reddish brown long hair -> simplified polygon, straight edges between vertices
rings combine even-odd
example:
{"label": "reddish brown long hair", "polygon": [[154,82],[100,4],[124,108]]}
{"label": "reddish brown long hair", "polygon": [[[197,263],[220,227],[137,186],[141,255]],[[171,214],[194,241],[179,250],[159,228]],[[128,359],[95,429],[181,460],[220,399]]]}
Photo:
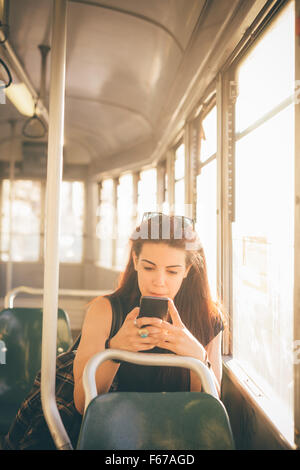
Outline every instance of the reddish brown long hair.
{"label": "reddish brown long hair", "polygon": [[[137,227],[130,240],[131,245],[129,259],[125,269],[120,278],[118,289],[111,295],[119,296],[127,307],[128,312],[135,306],[139,305],[141,295],[138,284],[137,272],[134,267],[133,258],[133,252],[138,257],[140,254],[144,243],[163,243],[171,247],[184,250],[186,255],[186,267],[191,265],[187,277],[183,281],[179,290],[175,297],[174,302],[184,324],[205,347],[214,336],[214,329],[216,322],[220,322],[221,318],[221,311],[219,307],[212,299],[208,282],[206,262],[204,252],[197,234],[192,227],[185,228],[181,233],[182,237],[178,237],[176,230],[176,225],[174,218],[170,217],[170,230],[168,239],[162,236],[161,223],[161,219],[159,222],[159,230],[155,231],[155,237],[150,235],[154,233],[151,230],[151,220],[145,221],[146,227],[142,224]],[[141,236],[146,233],[147,237]]]}

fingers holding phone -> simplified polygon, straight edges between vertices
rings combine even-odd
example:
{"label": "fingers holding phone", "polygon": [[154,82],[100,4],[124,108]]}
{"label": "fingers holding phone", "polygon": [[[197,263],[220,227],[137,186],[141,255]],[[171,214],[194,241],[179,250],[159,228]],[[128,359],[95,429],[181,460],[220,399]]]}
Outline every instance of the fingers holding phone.
{"label": "fingers holding phone", "polygon": [[153,342],[154,346],[158,344],[162,330],[161,326],[163,322],[167,317],[168,313],[168,298],[162,297],[146,296],[142,296],[140,303],[140,309],[139,314],[136,318],[135,323],[138,328],[138,332],[139,336],[147,341],[146,337]]}
{"label": "fingers holding phone", "polygon": [[138,315],[135,320],[135,324],[138,329],[138,333],[140,337],[147,341],[147,338],[153,342],[155,347],[161,340],[164,333],[162,328],[162,324],[167,320],[168,312],[168,305],[169,299],[165,297],[143,296],[142,295],[140,305],[140,310]]}
{"label": "fingers holding phone", "polygon": [[[140,318],[140,308],[136,307],[128,314],[122,326],[115,336],[110,341],[110,347],[112,348],[126,350],[135,352],[148,350],[154,348],[159,340],[153,336],[161,331],[160,327],[162,320],[156,317],[152,317],[146,318],[147,317]],[[148,328],[145,328],[146,324]]]}

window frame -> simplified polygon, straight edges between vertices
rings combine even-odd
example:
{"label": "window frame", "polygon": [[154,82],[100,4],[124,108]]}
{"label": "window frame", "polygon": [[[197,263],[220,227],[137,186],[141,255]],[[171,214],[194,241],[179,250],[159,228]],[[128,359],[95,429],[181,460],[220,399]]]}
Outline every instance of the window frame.
{"label": "window frame", "polygon": [[[295,215],[294,242],[294,344],[299,345],[300,333],[300,220],[299,213],[300,191],[300,132],[296,131],[300,129],[300,103],[297,95],[296,97],[294,106],[295,118],[295,187],[294,210]],[[294,364],[294,437],[296,445],[300,448],[300,361],[298,356]],[[300,50],[299,37],[295,34],[295,80],[300,79]],[[300,0],[295,0],[295,16],[299,21],[300,13]]]}
{"label": "window frame", "polygon": [[[177,215],[175,205],[176,204],[175,199],[175,193],[176,183],[183,181],[184,188],[184,209],[185,213],[180,215],[184,215],[188,216],[186,208],[186,196],[187,180],[186,182],[187,174],[186,170],[187,152],[186,137],[186,133],[183,128],[182,132],[178,136],[175,146],[174,144],[172,149],[173,159],[173,163],[172,167],[173,175],[171,182],[173,186],[172,190],[173,194],[173,205],[169,207],[171,208],[170,213],[173,215]],[[176,152],[181,145],[185,146],[184,147],[184,173],[183,177],[176,179],[176,170],[175,172],[176,164]]]}
{"label": "window frame", "polygon": [[[204,103],[199,115],[200,134],[202,134],[202,123],[206,117],[215,106],[216,106],[216,111],[218,111],[217,106],[217,91],[215,91],[209,98],[206,102],[205,100]],[[201,150],[202,136],[200,135],[199,158],[197,172],[197,176],[199,176],[201,172],[201,169],[215,159],[217,159],[218,147],[218,137],[217,128],[216,130],[217,148],[215,153],[211,154],[207,159],[202,162],[201,159]],[[218,123],[218,113],[217,115],[217,125]]]}
{"label": "window frame", "polygon": [[158,162],[156,167],[157,173],[157,210],[161,212],[163,211],[163,207],[165,203],[168,203],[168,190],[165,178],[168,173],[167,172],[167,159],[165,158]]}

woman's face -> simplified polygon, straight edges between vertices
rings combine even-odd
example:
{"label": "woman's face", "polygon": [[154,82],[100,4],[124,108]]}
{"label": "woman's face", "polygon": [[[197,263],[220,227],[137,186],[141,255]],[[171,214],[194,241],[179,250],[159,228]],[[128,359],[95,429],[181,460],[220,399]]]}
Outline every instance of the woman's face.
{"label": "woman's face", "polygon": [[133,257],[134,266],[137,272],[138,278],[138,284],[142,295],[147,296],[158,296],[174,298],[181,286],[183,280],[187,275],[190,267],[186,267],[185,256],[185,251],[183,250],[171,247],[163,243],[156,244],[148,242],[143,244],[141,252],[138,258],[134,252]]}

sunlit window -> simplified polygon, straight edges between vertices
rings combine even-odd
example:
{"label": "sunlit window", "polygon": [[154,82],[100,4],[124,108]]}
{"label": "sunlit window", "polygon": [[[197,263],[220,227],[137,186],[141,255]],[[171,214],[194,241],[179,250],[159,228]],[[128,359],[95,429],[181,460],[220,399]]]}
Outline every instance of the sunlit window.
{"label": "sunlit window", "polygon": [[185,147],[183,143],[176,148],[175,154],[175,178],[174,199],[175,197],[174,203],[175,207],[174,208],[174,213],[177,215],[185,215],[185,189],[184,185],[185,165]]}
{"label": "sunlit window", "polygon": [[201,171],[197,177],[197,201],[196,228],[199,234],[204,250],[206,256],[208,277],[211,293],[215,300],[217,296],[217,287],[216,283],[217,277],[217,167],[216,162],[217,140],[217,110],[215,105],[203,119],[201,123],[203,132],[201,141],[200,164]]}
{"label": "sunlit window", "polygon": [[144,212],[153,211],[157,211],[157,176],[156,167],[151,169],[142,171],[140,174],[140,179],[138,185],[138,196],[137,219],[137,223],[140,223]]}
{"label": "sunlit window", "polygon": [[[286,101],[286,106],[277,108],[292,94],[294,70],[294,6],[292,2],[282,12],[240,65],[238,72],[238,83],[239,95],[236,105],[236,128],[238,132],[248,129],[241,137],[237,133],[235,173],[236,203],[235,222],[232,227],[233,272],[233,356],[274,405],[273,410],[286,436],[292,439],[293,431],[293,368],[292,361],[293,319],[294,199],[294,107]],[[268,113],[268,118],[259,120]]]}
{"label": "sunlit window", "polygon": [[278,20],[273,23],[270,29],[251,51],[238,71],[238,96],[236,110],[236,131],[241,132],[262,117],[276,106],[283,102],[294,93],[294,82],[291,67],[293,67],[294,57],[294,47],[292,43],[294,39],[293,9],[294,7],[292,2]]}
{"label": "sunlit window", "polygon": [[97,226],[97,236],[99,240],[100,244],[100,251],[99,261],[102,266],[108,267],[112,267],[113,246],[114,228],[114,208],[113,179],[106,179],[102,181],[100,200],[100,204],[98,213],[99,217],[99,222]]}
{"label": "sunlit window", "polygon": [[61,230],[59,244],[60,262],[81,262],[83,253],[83,228],[84,206],[84,184],[81,182],[72,182],[62,181],[61,208]]}
{"label": "sunlit window", "polygon": [[9,180],[4,180],[2,184],[2,217],[1,226],[2,230],[1,237],[1,261],[7,261],[10,259],[13,261],[38,261],[40,252],[41,196],[41,183],[36,181],[24,180],[15,180],[12,185]]}
{"label": "sunlit window", "polygon": [[133,229],[133,179],[132,174],[125,174],[119,178],[119,182],[117,192],[117,233],[116,256],[116,266],[123,269],[127,261],[129,249],[128,241]]}
{"label": "sunlit window", "polygon": [[216,280],[217,258],[217,217],[216,213],[217,203],[217,184],[216,161],[215,159],[209,164],[202,167],[201,174],[197,176],[197,202],[196,229],[200,237],[201,242],[203,246],[207,263],[207,268],[208,278],[212,296],[216,298],[217,291]]}

